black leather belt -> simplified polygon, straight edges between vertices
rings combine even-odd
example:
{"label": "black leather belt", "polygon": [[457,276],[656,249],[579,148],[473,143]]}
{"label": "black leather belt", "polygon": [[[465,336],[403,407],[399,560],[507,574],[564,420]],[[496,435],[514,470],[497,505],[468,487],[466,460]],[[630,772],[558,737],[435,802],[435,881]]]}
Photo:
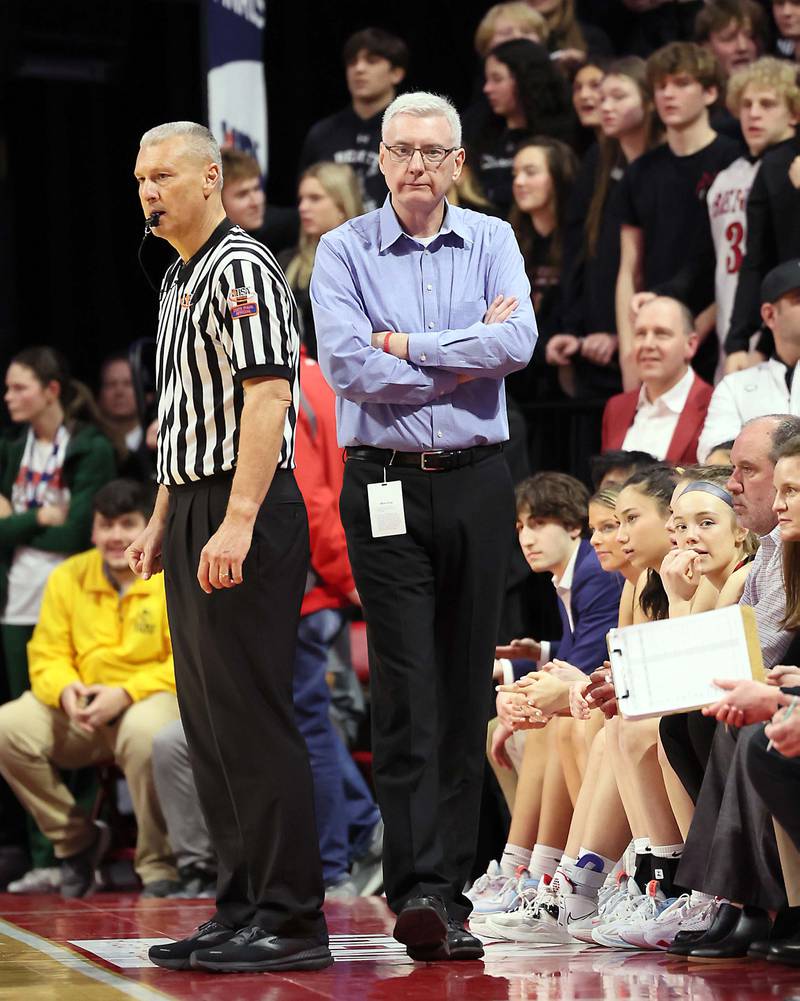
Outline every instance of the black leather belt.
{"label": "black leather belt", "polygon": [[345,451],[347,458],[374,463],[385,467],[396,466],[411,467],[427,471],[448,471],[474,464],[503,451],[503,443],[498,443],[455,450],[435,450],[419,452],[407,452],[363,446],[348,446]]}

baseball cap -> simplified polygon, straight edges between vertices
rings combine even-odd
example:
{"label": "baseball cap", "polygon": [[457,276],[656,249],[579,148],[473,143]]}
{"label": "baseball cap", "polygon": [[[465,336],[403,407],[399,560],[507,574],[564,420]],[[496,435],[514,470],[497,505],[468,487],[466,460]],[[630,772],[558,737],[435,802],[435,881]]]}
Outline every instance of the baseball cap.
{"label": "baseball cap", "polygon": [[764,278],[761,285],[760,294],[761,304],[776,302],[779,298],[789,292],[800,288],[800,259],[794,259],[782,263],[771,270]]}

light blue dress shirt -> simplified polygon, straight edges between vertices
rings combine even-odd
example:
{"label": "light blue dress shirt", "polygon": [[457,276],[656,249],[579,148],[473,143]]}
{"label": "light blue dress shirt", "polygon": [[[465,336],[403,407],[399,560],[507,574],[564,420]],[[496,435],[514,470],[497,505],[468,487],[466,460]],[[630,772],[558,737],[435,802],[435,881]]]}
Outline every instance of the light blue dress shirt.
{"label": "light blue dress shirt", "polygon": [[[337,425],[339,446],[363,445],[407,451],[446,450],[505,441],[509,437],[503,376],[528,365],[538,336],[523,259],[509,223],[447,204],[440,233],[426,246],[404,232],[388,198],[381,208],[349,221],[322,237],[318,247],[310,287],[321,369],[337,396]],[[371,346],[372,334],[381,330],[409,333],[409,361],[404,361]],[[481,322],[489,304],[499,295],[517,296],[520,303],[506,322],[489,325]],[[458,375],[473,375],[473,381],[457,384]]]}

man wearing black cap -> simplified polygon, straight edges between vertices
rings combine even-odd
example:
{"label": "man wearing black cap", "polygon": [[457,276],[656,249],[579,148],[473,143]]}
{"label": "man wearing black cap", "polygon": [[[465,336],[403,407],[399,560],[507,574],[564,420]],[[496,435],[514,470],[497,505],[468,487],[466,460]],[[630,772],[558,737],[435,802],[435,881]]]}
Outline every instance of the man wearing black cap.
{"label": "man wearing black cap", "polygon": [[772,269],[763,280],[760,293],[762,321],[774,336],[775,350],[771,358],[757,366],[727,375],[717,386],[712,397],[698,447],[698,460],[704,462],[714,446],[724,441],[735,439],[744,424],[753,418],[778,413],[800,414],[800,377],[796,377],[797,365],[800,360],[800,258],[785,262]]}

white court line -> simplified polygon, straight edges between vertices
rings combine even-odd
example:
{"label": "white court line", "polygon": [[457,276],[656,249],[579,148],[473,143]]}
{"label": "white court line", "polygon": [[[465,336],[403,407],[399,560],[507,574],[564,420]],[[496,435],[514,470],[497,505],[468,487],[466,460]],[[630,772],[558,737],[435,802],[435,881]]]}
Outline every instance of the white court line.
{"label": "white court line", "polygon": [[142,984],[133,982],[95,965],[77,954],[44,938],[26,931],[0,919],[0,934],[20,942],[53,959],[69,969],[77,971],[101,983],[114,988],[138,1001],[164,1001],[166,995],[152,990]]}

